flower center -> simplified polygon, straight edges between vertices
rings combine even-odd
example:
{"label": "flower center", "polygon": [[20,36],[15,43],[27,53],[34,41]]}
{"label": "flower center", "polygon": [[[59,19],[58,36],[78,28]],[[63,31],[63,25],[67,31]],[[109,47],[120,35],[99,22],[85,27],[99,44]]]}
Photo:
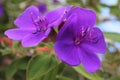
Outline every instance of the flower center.
{"label": "flower center", "polygon": [[47,29],[47,25],[46,20],[43,16],[43,18],[41,18],[38,16],[37,20],[33,21],[35,22],[36,29],[39,31],[45,31]]}
{"label": "flower center", "polygon": [[75,45],[79,45],[84,41],[88,41],[89,43],[89,41],[95,44],[99,41],[99,34],[93,29],[88,28],[90,27],[84,28],[86,27],[82,28],[80,29],[82,30],[77,30],[77,33],[75,38],[74,39],[74,43]]}
{"label": "flower center", "polygon": [[80,45],[80,43],[84,40],[87,35],[89,31],[89,27],[85,28],[87,27],[82,27],[81,29],[77,31],[76,36],[74,40],[75,45]]}
{"label": "flower center", "polygon": [[47,21],[45,17],[42,17],[38,16],[37,19],[34,19],[32,13],[31,15],[32,21],[36,28],[36,32],[34,32],[34,34],[38,32],[42,32],[43,30],[43,32],[47,30],[47,25],[48,25]]}

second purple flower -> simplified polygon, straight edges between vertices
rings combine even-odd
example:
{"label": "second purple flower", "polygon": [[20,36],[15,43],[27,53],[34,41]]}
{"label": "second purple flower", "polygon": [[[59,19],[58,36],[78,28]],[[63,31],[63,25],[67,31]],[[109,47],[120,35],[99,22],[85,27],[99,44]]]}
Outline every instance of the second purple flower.
{"label": "second purple flower", "polygon": [[59,25],[62,21],[63,20],[64,20],[66,13],[70,10],[71,6],[64,7],[56,9],[47,13],[44,15],[42,15],[38,8],[34,6],[31,6],[28,8],[20,15],[18,17],[15,21],[14,24],[18,27],[15,29],[7,30],[5,33],[8,37],[14,40],[16,40],[21,41],[23,46],[26,47],[30,47],[38,45],[41,41],[45,39],[48,35],[50,33],[51,27],[55,27]]}
{"label": "second purple flower", "polygon": [[67,16],[66,22],[60,30],[58,34],[57,39],[55,43],[55,50],[57,55],[59,59],[68,64],[72,66],[77,66],[81,63],[88,72],[94,72],[99,69],[101,65],[100,62],[99,58],[98,58],[96,53],[102,53],[104,54],[106,50],[106,46],[103,34],[101,31],[101,30],[94,26],[96,22],[96,13],[91,10],[86,9],[84,8],[76,7],[71,10],[70,11]]}

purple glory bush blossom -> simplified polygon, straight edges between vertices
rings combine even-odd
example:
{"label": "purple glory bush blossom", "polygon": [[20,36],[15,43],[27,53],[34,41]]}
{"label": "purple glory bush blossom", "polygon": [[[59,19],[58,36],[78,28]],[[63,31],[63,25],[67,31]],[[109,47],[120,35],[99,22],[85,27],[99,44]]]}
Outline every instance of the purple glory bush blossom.
{"label": "purple glory bush blossom", "polygon": [[56,4],[61,3],[57,0],[52,0],[53,5],[54,4]]}
{"label": "purple glory bush blossom", "polygon": [[38,3],[37,8],[38,6],[39,11],[43,14],[47,12],[47,5],[44,3]]}
{"label": "purple glory bush blossom", "polygon": [[4,11],[1,1],[0,3],[0,15],[1,17],[4,13]]}
{"label": "purple glory bush blossom", "polygon": [[70,10],[71,6],[69,6],[58,8],[45,14],[46,15],[42,15],[38,8],[34,6],[31,6],[29,7],[20,15],[18,17],[15,21],[14,24],[18,27],[14,29],[12,29],[5,31],[5,35],[6,35],[10,38],[14,40],[22,41],[21,42],[24,47],[30,47],[35,46],[37,45],[49,35],[51,28],[51,27],[55,27],[59,25],[65,17],[67,12]]}
{"label": "purple glory bush blossom", "polygon": [[82,64],[85,69],[90,73],[94,72],[100,68],[101,64],[99,59],[96,53],[100,53],[104,54],[106,51],[106,45],[103,34],[101,31],[101,30],[94,26],[96,22],[96,14],[92,10],[86,9],[84,8],[76,7],[72,9],[71,9],[67,15],[67,18],[65,23],[58,33],[54,48],[58,58],[64,62],[72,66],[76,66]]}

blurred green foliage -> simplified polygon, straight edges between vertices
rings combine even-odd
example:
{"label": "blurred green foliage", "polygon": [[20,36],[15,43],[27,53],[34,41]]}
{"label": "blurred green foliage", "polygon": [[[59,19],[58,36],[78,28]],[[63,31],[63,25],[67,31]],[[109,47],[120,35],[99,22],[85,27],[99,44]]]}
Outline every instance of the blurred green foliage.
{"label": "blurred green foliage", "polygon": [[[115,42],[120,42],[120,34],[116,33],[108,33],[106,32],[104,33],[106,41],[107,46],[107,50],[106,55],[102,55],[103,57],[102,62],[102,66],[100,70],[93,74],[91,74],[87,73],[81,65],[77,67],[71,67],[65,64],[60,62],[56,57],[53,49],[53,42],[46,43],[42,43],[37,46],[38,47],[27,48],[23,48],[19,42],[13,41],[5,37],[4,32],[6,29],[17,27],[14,25],[14,21],[19,14],[27,7],[30,5],[36,5],[40,2],[43,2],[47,4],[48,6],[48,10],[53,9],[58,6],[66,5],[71,4],[75,6],[77,5],[77,6],[94,9],[96,11],[97,15],[97,16],[100,16],[101,12],[100,14],[101,9],[106,7],[110,9],[110,11],[111,15],[115,16],[118,21],[120,20],[120,0],[117,1],[119,2],[115,5],[111,5],[111,6],[101,3],[100,4],[100,0],[67,0],[66,3],[57,2],[56,4],[53,4],[52,1],[44,0],[3,0],[2,2],[3,10],[4,8],[4,13],[1,17],[0,15],[0,80],[120,80],[120,48],[116,46]],[[103,18],[102,20],[98,17],[97,23],[98,24],[102,23],[100,22],[104,22],[107,20],[111,20],[108,18]],[[115,51],[111,52],[109,48],[110,46],[114,47]],[[47,49],[46,47],[47,45]],[[44,49],[45,47],[45,51]]]}

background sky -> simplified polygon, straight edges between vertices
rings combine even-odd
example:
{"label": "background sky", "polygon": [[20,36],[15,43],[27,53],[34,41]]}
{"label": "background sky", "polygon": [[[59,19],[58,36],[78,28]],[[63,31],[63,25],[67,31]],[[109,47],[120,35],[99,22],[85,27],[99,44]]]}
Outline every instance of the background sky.
{"label": "background sky", "polygon": [[[111,32],[120,33],[120,21],[114,19],[116,18],[114,16],[110,14],[110,10],[107,6],[105,9],[104,7],[101,11],[101,16],[106,18],[110,17],[109,18],[112,20],[104,22],[99,24],[98,25],[102,31],[109,32]],[[108,5],[111,5],[109,6],[117,4],[118,0],[101,0],[101,3]]]}

